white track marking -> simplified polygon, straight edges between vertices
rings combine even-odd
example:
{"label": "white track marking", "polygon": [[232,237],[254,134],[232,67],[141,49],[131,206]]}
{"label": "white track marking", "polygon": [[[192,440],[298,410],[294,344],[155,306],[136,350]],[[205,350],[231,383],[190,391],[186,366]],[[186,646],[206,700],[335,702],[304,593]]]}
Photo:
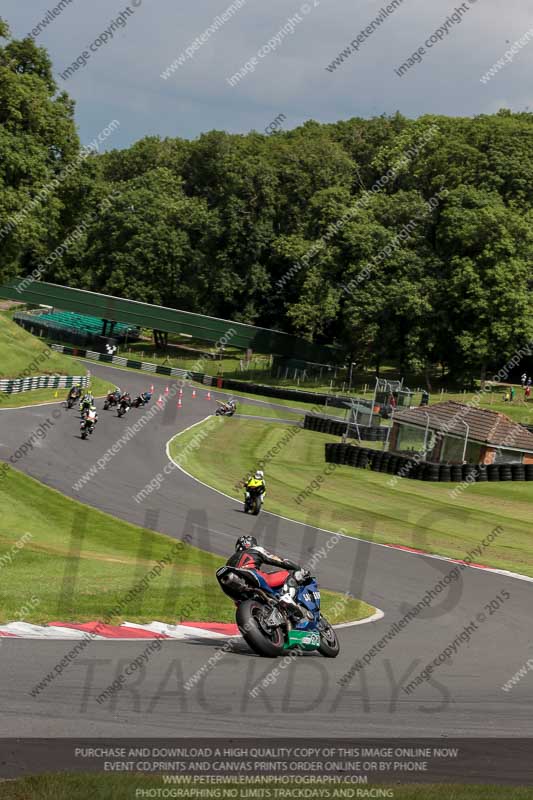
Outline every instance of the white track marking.
{"label": "white track marking", "polygon": [[[95,640],[113,642],[140,642],[149,640],[136,637],[129,638],[122,636],[98,635],[85,631],[61,626],[45,625],[37,625],[20,621],[0,625],[0,643],[4,633],[4,638],[54,640],[83,640],[89,637]],[[172,640],[203,639],[219,640],[224,639],[236,639],[241,634],[227,634],[202,628],[200,622],[198,627],[178,624],[174,625],[156,621],[146,624],[142,624],[124,621],[119,627],[124,630],[131,629],[142,630],[153,634],[155,639],[159,636],[164,636],[166,641]],[[373,614],[360,620],[334,625],[335,629],[355,626],[378,621],[384,617],[384,612],[378,609]]]}

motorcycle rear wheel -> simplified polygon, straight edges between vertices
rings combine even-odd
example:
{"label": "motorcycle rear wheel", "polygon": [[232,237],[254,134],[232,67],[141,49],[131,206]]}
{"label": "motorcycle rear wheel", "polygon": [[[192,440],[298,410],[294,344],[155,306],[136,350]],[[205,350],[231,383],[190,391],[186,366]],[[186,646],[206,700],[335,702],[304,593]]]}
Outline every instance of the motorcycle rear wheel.
{"label": "motorcycle rear wheel", "polygon": [[265,606],[255,600],[246,600],[238,606],[236,614],[236,621],[243,638],[253,651],[264,657],[271,658],[275,658],[283,652],[284,640],[283,634],[280,628],[276,628],[269,634],[262,626],[260,621],[261,617],[265,610]]}
{"label": "motorcycle rear wheel", "polygon": [[322,616],[319,623],[320,645],[318,648],[318,652],[325,657],[330,658],[336,658],[340,651],[340,646],[336,632],[327,620]]}

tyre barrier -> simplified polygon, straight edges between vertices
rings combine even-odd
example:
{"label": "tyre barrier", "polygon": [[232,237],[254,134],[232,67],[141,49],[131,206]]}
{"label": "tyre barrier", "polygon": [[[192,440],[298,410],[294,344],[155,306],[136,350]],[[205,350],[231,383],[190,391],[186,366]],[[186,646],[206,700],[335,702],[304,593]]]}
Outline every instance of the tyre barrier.
{"label": "tyre barrier", "polygon": [[414,480],[419,479],[423,479],[424,463],[422,462],[417,462],[413,464],[408,477]]}
{"label": "tyre barrier", "polygon": [[388,472],[388,465],[391,458],[391,454],[387,452],[384,452],[380,463],[379,471],[384,473]]}
{"label": "tyre barrier", "polygon": [[431,482],[439,482],[440,478],[440,464],[436,463],[430,463],[428,462],[424,464],[423,475],[423,480]]}
{"label": "tyre barrier", "polygon": [[[343,436],[347,430],[347,423],[343,421],[311,414],[306,414],[304,420],[304,428],[308,430],[312,430],[337,436]],[[368,441],[386,441],[389,429],[387,427],[369,426],[359,426],[359,432],[361,440]],[[348,431],[348,438],[358,440],[356,429],[352,426]]]}
{"label": "tyre barrier", "polygon": [[525,468],[523,464],[517,464],[512,464],[511,467],[512,481],[525,481]]}
{"label": "tyre barrier", "polygon": [[500,481],[512,481],[512,473],[511,464],[500,464],[499,477]]}
{"label": "tyre barrier", "polygon": [[462,480],[469,482],[475,482],[477,479],[478,469],[477,465],[470,464],[466,464],[462,465]]}
{"label": "tyre barrier", "polygon": [[371,457],[371,470],[376,472],[380,471],[380,468],[383,454],[378,451],[374,451]]}
{"label": "tyre barrier", "polygon": [[391,455],[388,462],[387,469],[387,473],[390,474],[396,474],[396,469],[398,460],[397,456],[391,454]]}
{"label": "tyre barrier", "polygon": [[445,464],[441,464],[440,469],[439,478],[440,482],[451,482],[451,465]]}
{"label": "tyre barrier", "polygon": [[487,467],[487,471],[488,481],[491,482],[499,481],[499,470],[500,464],[488,464]]}
{"label": "tyre barrier", "polygon": [[365,469],[368,467],[369,463],[369,455],[367,450],[365,449],[361,454],[358,460],[358,467]]}
{"label": "tyre barrier", "polygon": [[451,464],[451,481],[454,483],[461,483],[463,479],[462,466],[455,464]]}
{"label": "tyre barrier", "polygon": [[363,469],[369,468],[374,471],[427,482],[443,482],[459,484],[468,484],[476,482],[515,481],[533,481],[533,464],[507,463],[482,465],[472,464],[444,464],[429,462],[416,462],[412,457],[359,446],[355,443],[349,444],[325,443],[325,461]]}
{"label": "tyre barrier", "polygon": [[478,472],[477,473],[477,482],[487,482],[488,478],[487,477],[487,465],[483,464],[482,464],[477,467]]}
{"label": "tyre barrier", "polygon": [[359,453],[356,447],[351,446],[347,455],[346,462],[348,465],[356,467],[359,459]]}

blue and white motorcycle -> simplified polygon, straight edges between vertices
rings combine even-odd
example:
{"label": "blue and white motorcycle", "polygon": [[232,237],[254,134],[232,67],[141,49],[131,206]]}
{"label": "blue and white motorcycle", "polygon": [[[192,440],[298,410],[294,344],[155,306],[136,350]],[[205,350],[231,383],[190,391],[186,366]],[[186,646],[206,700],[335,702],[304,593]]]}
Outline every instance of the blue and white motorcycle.
{"label": "blue and white motorcycle", "polygon": [[334,658],[339,654],[340,646],[335,630],[320,612],[320,594],[316,578],[309,575],[295,586],[294,603],[288,604],[281,599],[286,591],[286,585],[270,586],[264,574],[256,570],[225,566],[217,570],[216,577],[222,589],[237,605],[236,622],[243,637],[252,650],[261,656],[273,658],[288,650],[297,649],[308,651],[317,651],[327,658]]}

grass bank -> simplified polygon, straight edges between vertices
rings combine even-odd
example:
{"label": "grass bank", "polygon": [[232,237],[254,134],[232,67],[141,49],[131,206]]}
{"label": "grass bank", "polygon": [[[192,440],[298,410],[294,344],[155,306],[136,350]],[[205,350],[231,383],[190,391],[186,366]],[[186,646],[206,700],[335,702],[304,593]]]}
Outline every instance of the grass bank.
{"label": "grass bank", "polygon": [[[57,352],[50,351],[46,343],[23,329],[10,319],[7,314],[3,313],[0,316],[0,378],[15,378],[23,376],[52,375],[85,375],[87,371],[86,367],[76,360]],[[52,401],[66,396],[69,390],[40,389],[13,395],[0,392],[0,408],[11,408],[25,405]],[[97,395],[102,395],[107,391],[108,383],[98,378],[93,378],[91,384],[93,392]]]}
{"label": "grass bank", "polygon": [[[288,444],[282,444],[290,425],[235,418],[219,418],[214,429],[187,458],[186,470],[206,483],[240,500],[243,492],[235,487],[245,472],[256,469],[263,460],[268,489],[266,509],[288,517],[336,531],[343,527],[348,534],[369,538],[382,543],[394,543],[462,559],[469,551],[478,546],[495,527],[501,526],[503,531],[479,558],[483,563],[533,576],[533,539],[531,535],[531,513],[533,506],[533,484],[525,482],[473,484],[455,499],[451,495],[455,484],[432,484],[403,478],[393,483],[393,476],[344,466],[326,465],[324,458],[324,443],[335,440],[331,436],[292,427],[293,435]],[[200,431],[197,426],[174,438],[169,449],[176,456]],[[269,459],[267,455],[276,446],[280,450]]]}

